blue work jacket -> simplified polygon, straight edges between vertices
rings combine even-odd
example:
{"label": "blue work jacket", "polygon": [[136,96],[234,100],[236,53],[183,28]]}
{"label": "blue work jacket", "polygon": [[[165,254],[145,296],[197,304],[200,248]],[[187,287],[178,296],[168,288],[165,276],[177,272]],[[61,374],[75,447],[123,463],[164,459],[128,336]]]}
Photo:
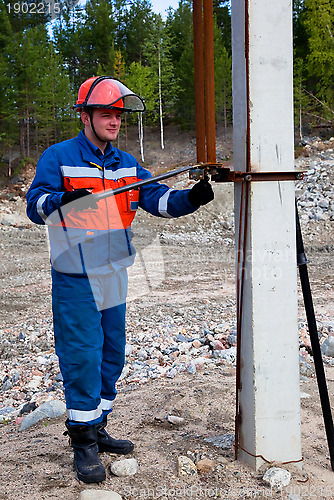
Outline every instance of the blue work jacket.
{"label": "blue work jacket", "polygon": [[87,139],[82,130],[77,137],[52,146],[42,154],[37,165],[36,174],[27,194],[27,215],[35,223],[48,225],[52,266],[58,271],[70,274],[85,274],[90,271],[102,273],[106,266],[115,269],[133,264],[135,252],[131,242],[132,237],[131,224],[138,206],[155,216],[164,217],[178,217],[194,212],[198,207],[191,204],[188,198],[188,190],[175,190],[157,182],[117,195],[99,201],[97,210],[90,208],[83,211],[76,211],[74,207],[62,207],[62,199],[64,192],[84,188],[95,193],[118,187],[151,177],[150,172],[142,167],[133,156],[114,147],[108,142],[104,154]]}

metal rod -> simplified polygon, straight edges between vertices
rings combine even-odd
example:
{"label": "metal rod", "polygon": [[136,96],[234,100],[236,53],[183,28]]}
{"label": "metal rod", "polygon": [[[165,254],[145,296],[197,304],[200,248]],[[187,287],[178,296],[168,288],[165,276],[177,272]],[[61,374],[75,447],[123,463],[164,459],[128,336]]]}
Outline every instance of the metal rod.
{"label": "metal rod", "polygon": [[231,171],[231,175],[233,178],[229,179],[235,182],[250,181],[287,181],[289,180],[294,181],[303,177],[303,174],[297,171],[265,172],[251,172]]}
{"label": "metal rod", "polygon": [[325,427],[329,451],[332,471],[334,471],[334,432],[332,415],[324,368],[318,334],[308,273],[307,266],[307,260],[304,252],[304,248],[297,207],[296,202],[296,232],[297,254],[297,261],[305,307],[315,368]]}
{"label": "metal rod", "polygon": [[207,153],[207,162],[216,162],[216,143],[215,120],[215,98],[214,75],[214,47],[213,24],[213,0],[203,0],[204,24],[204,59],[205,81],[205,124]]}
{"label": "metal rod", "polygon": [[[301,174],[298,172],[288,171],[290,172],[253,172],[249,174],[246,172],[238,172],[233,171],[219,163],[200,163],[202,164],[190,165],[169,171],[165,173],[113,189],[112,189],[94,194],[96,201],[115,195],[123,193],[134,189],[138,189],[143,186],[179,175],[192,170],[196,173],[197,170],[204,170],[208,174],[212,174],[212,180],[218,182],[268,181],[281,181],[294,180],[298,179]],[[197,175],[190,177],[198,180]]]}
{"label": "metal rod", "polygon": [[138,189],[143,186],[156,182],[167,179],[186,172],[199,166],[188,166],[177,169],[152,177],[117,188],[104,191],[97,193],[93,195],[96,201],[129,191],[134,189]]}
{"label": "metal rod", "polygon": [[197,162],[206,162],[205,139],[205,115],[204,92],[204,70],[203,47],[203,17],[202,0],[193,0],[193,26],[194,48],[194,74],[195,96],[195,116]]}

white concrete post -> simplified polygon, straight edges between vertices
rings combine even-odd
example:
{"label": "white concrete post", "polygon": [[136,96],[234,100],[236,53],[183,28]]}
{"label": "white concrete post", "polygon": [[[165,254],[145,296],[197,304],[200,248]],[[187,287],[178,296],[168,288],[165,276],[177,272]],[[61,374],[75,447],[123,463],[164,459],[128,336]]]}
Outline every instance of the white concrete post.
{"label": "white concrete post", "polygon": [[[287,462],[301,460],[299,364],[297,319],[297,275],[295,241],[294,182],[290,181],[251,182],[249,189],[248,222],[244,273],[243,310],[241,336],[240,372],[241,388],[239,392],[240,416],[239,449],[237,457],[255,468],[260,467],[264,462],[260,455],[269,461]],[[293,96],[292,23],[292,0],[232,0],[233,92],[234,122],[234,169],[244,171],[285,171],[294,169]],[[236,183],[235,195],[236,235],[238,230],[241,199],[241,186]],[[242,250],[242,243],[237,237],[236,246]]]}

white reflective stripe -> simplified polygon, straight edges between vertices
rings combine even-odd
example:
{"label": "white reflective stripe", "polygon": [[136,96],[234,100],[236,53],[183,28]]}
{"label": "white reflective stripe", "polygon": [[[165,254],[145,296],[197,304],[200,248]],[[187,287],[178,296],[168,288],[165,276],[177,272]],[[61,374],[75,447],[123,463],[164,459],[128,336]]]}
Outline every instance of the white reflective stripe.
{"label": "white reflective stripe", "polygon": [[94,410],[88,411],[69,409],[67,409],[67,412],[69,420],[77,421],[82,422],[87,422],[92,421],[100,417],[102,414],[101,403],[98,408]]}
{"label": "white reflective stripe", "polygon": [[113,401],[108,400],[102,399],[97,409],[88,411],[69,409],[67,409],[68,416],[69,420],[79,421],[84,422],[88,422],[96,419],[101,416],[103,410],[111,410],[113,406]]}
{"label": "white reflective stripe", "polygon": [[172,189],[169,189],[159,200],[158,207],[158,208],[159,213],[164,217],[170,218],[174,217],[172,216],[167,212],[168,200],[170,195],[172,191],[176,191]]}
{"label": "white reflective stripe", "polygon": [[[103,171],[99,169],[90,167],[68,166],[63,165],[59,168],[61,168],[62,176],[72,178],[79,178],[83,177],[90,178],[103,178]],[[134,167],[120,168],[114,171],[112,170],[105,170],[104,175],[105,179],[111,180],[115,180],[120,179],[126,177],[137,177],[137,169],[134,165]]]}
{"label": "white reflective stripe", "polygon": [[105,170],[104,174],[105,178],[106,179],[110,180],[114,180],[126,177],[136,177],[137,175],[137,168],[135,167],[129,167],[127,168],[120,168],[114,171],[110,170]]}
{"label": "white reflective stripe", "polygon": [[102,398],[99,407],[100,408],[103,410],[111,410],[113,406],[113,401],[107,400]]}
{"label": "white reflective stripe", "polygon": [[64,177],[75,178],[87,177],[88,178],[102,178],[103,176],[103,172],[97,168],[87,167],[67,166],[63,165],[60,167],[62,173]]}
{"label": "white reflective stripe", "polygon": [[40,216],[44,221],[47,219],[47,215],[44,212],[42,206],[47,197],[51,194],[48,193],[47,194],[43,194],[38,200],[36,205],[37,211]]}

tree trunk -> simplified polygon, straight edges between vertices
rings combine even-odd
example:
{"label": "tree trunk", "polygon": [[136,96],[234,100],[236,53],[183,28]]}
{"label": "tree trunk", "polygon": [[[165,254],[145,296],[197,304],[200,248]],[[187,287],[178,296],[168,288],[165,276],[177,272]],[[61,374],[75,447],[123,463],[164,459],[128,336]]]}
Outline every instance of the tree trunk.
{"label": "tree trunk", "polygon": [[20,138],[20,152],[21,156],[26,156],[25,151],[25,134],[24,125],[24,121],[21,117],[19,120]]}
{"label": "tree trunk", "polygon": [[39,153],[39,132],[38,123],[37,121],[36,128],[36,154],[38,157]]}
{"label": "tree trunk", "polygon": [[161,145],[161,149],[164,149],[164,135],[163,116],[162,97],[162,93],[161,72],[161,58],[160,47],[159,45],[158,52],[158,61],[159,81],[159,107],[160,127]]}
{"label": "tree trunk", "polygon": [[30,155],[30,125],[29,108],[28,89],[28,85],[26,80],[26,89],[25,87],[26,93],[26,137],[27,153],[28,158]]}
{"label": "tree trunk", "polygon": [[299,105],[299,129],[300,141],[304,140],[303,139],[302,130],[302,94],[301,82],[300,81],[299,96],[300,100]]}
{"label": "tree trunk", "polygon": [[8,170],[8,177],[11,177],[12,173],[12,148],[10,145],[9,153]]}
{"label": "tree trunk", "polygon": [[227,135],[227,114],[226,97],[226,81],[224,81],[224,135],[225,139]]}
{"label": "tree trunk", "polygon": [[138,113],[138,123],[139,135],[140,149],[142,162],[146,161],[145,160],[144,155],[143,134],[143,124],[142,113]]}

